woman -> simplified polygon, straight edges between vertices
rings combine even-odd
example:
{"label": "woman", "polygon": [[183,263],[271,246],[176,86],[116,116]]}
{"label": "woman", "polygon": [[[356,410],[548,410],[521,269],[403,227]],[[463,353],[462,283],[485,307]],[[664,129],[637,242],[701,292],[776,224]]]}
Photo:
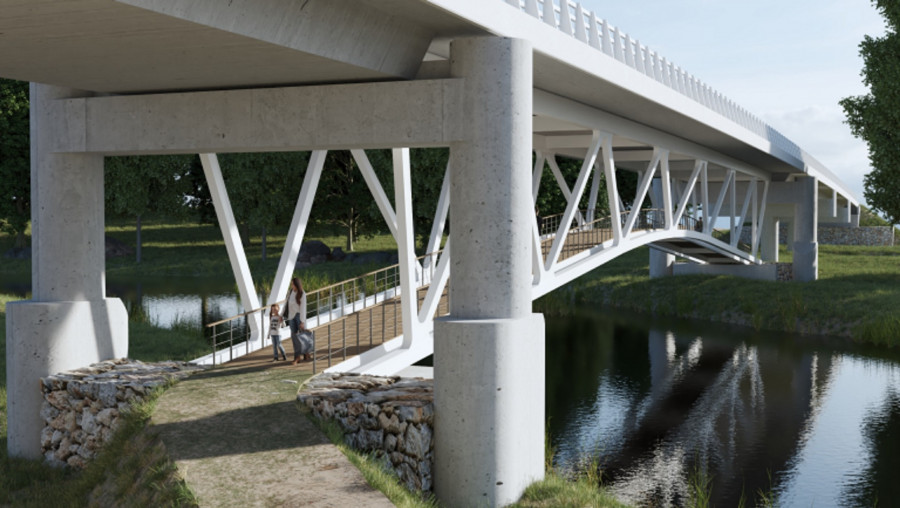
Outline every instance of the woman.
{"label": "woman", "polygon": [[295,365],[302,359],[311,359],[311,353],[312,345],[303,343],[300,338],[300,332],[306,330],[306,310],[307,304],[306,295],[299,278],[295,277],[291,280],[291,289],[286,302],[287,317],[291,333],[291,339],[294,351],[294,358],[292,364]]}

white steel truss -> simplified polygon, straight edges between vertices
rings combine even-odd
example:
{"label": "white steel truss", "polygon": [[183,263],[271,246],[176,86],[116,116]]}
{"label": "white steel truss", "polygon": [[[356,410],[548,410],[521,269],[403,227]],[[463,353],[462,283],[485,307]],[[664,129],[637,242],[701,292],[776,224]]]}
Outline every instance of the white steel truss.
{"label": "white steel truss", "polygon": [[[532,169],[533,201],[539,196],[544,168],[548,167],[567,205],[551,228],[533,221],[533,277],[532,294],[535,299],[634,249],[645,245],[676,254],[694,262],[756,263],[769,183],[757,173],[713,163],[700,157],[691,158],[663,146],[643,146],[647,155],[642,166],[636,167],[639,156],[627,152],[617,153],[615,134],[596,129],[583,138],[581,164],[576,181],[570,188],[560,168],[557,156],[571,157],[571,146],[564,155],[552,149],[535,149],[535,163]],[[393,293],[401,295],[402,335],[328,370],[392,374],[433,353],[434,315],[450,278],[451,240],[443,238],[449,210],[449,165],[446,169],[423,261],[420,265],[415,256],[409,148],[392,149],[395,211],[364,150],[350,150],[398,248],[400,283]],[[318,149],[311,154],[268,303],[280,301],[284,296],[298,256],[324,164],[327,151]],[[208,179],[245,310],[256,309],[259,305],[215,154],[200,155]],[[622,196],[617,181],[617,157],[627,162],[639,178],[634,196]],[[748,245],[740,244],[739,236],[745,222],[750,222],[751,239]],[[259,330],[254,329],[250,351],[263,347]],[[605,207],[600,207],[601,180],[606,183]],[[421,305],[416,297],[418,289],[428,286]],[[578,204],[587,201],[587,209],[581,211]],[[716,226],[727,219],[727,228]],[[719,239],[724,230],[730,238]]]}

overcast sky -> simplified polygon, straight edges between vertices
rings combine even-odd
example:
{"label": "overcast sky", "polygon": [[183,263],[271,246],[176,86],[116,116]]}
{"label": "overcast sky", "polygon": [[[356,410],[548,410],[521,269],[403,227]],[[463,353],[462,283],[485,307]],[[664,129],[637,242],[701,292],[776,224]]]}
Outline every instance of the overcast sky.
{"label": "overcast sky", "polygon": [[838,101],[844,97],[867,93],[859,75],[863,64],[858,52],[858,44],[866,34],[876,36],[884,33],[883,19],[868,0],[756,0],[752,1],[698,0],[581,0],[585,7],[747,109],[781,132],[839,176],[859,198],[863,200],[863,175],[869,171],[866,145],[851,135]]}

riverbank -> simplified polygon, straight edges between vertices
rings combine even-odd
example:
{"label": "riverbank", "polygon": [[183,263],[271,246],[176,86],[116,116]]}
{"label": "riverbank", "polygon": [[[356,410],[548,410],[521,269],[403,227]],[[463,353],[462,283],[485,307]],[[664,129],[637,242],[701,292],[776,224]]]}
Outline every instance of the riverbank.
{"label": "riverbank", "polygon": [[[802,334],[836,336],[881,346],[900,347],[900,315],[896,311],[900,306],[900,247],[819,246],[819,280],[807,283],[758,281],[725,276],[683,276],[652,279],[648,277],[648,248],[638,249],[600,267],[590,274],[543,298],[537,305],[549,311],[562,310],[571,305],[603,306],[660,316],[702,320],[747,326],[759,330],[775,330]],[[790,261],[790,252],[782,251],[781,261]]]}
{"label": "riverbank", "polygon": [[[219,226],[186,222],[174,223],[162,220],[145,220],[142,227],[142,261],[138,264],[134,253],[106,258],[106,277],[123,280],[226,277],[233,281],[232,270],[223,238]],[[270,232],[266,237],[266,258],[262,252],[262,238],[258,235],[250,235],[245,242],[245,253],[253,279],[259,288],[266,289],[270,286],[276,272],[287,234],[285,230]],[[354,277],[384,267],[379,263],[366,263],[357,261],[327,261],[299,268],[296,272],[303,280],[309,291]],[[31,271],[31,259],[0,258],[0,275],[10,280],[30,283]],[[396,244],[389,234],[359,238],[356,243],[354,253],[361,254],[396,250]],[[106,227],[106,235],[128,248],[135,248],[136,230],[135,224],[112,220]],[[345,238],[337,236],[307,236],[306,240],[317,240],[332,248],[345,246]],[[13,248],[14,239],[6,233],[0,233],[0,257]],[[25,237],[30,244],[30,230]]]}

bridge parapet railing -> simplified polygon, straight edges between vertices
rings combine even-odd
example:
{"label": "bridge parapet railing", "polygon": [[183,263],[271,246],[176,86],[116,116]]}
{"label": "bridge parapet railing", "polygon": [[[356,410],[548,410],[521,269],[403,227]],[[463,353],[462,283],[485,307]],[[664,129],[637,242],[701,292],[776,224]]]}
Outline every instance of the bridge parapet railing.
{"label": "bridge parapet railing", "polygon": [[[369,346],[375,345],[374,338],[378,336],[381,342],[394,338],[398,332],[396,303],[401,295],[400,288],[400,265],[396,264],[331,285],[307,292],[307,327],[316,331],[316,345],[313,357],[313,368],[315,373],[318,361],[326,361],[329,367],[335,355],[341,355],[345,360],[348,352],[348,327],[343,318],[380,306],[381,316],[376,316],[370,312],[365,323],[357,319],[354,328],[356,348],[363,347],[358,338],[367,324],[369,329],[364,330],[369,339]],[[268,328],[268,305],[206,325],[212,348],[211,361],[212,365],[225,362],[271,345],[266,343],[265,332]],[[416,279],[414,286],[417,291],[430,285],[434,277],[441,250],[417,257]],[[263,332],[262,340],[254,341],[251,332],[250,320],[255,320]],[[282,309],[286,299],[277,302]],[[340,332],[340,343],[336,334]]]}
{"label": "bridge parapet railing", "polygon": [[664,85],[697,102],[766,139],[782,150],[795,157],[801,157],[801,149],[782,134],[748,111],[681,68],[602,19],[573,0],[502,0],[572,37],[596,49]]}
{"label": "bridge parapet railing", "polygon": [[[607,216],[587,222],[579,223],[578,219],[573,219],[565,243],[560,252],[560,261],[611,240],[614,236],[611,217]],[[636,218],[632,231],[648,231],[665,229],[665,209],[642,209]],[[542,253],[545,260],[550,251],[552,240],[559,230],[559,225],[562,219],[563,214],[557,214],[541,218],[540,224]],[[683,215],[675,226],[676,229],[698,231],[702,230],[702,223],[692,216]],[[620,226],[624,226],[631,212],[625,210],[619,214]],[[594,216],[591,210],[583,210],[581,214],[585,217]]]}

